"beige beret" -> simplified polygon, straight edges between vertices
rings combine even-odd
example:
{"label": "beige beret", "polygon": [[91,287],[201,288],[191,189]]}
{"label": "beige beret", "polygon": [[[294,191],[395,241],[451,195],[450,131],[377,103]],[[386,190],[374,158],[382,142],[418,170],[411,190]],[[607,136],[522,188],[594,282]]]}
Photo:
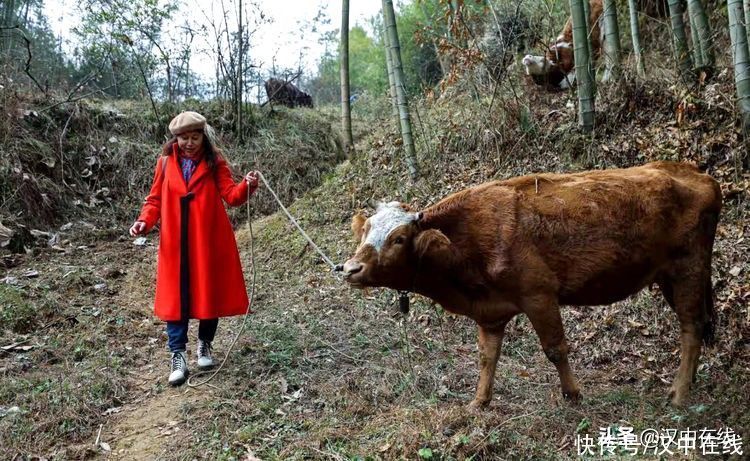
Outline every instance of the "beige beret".
{"label": "beige beret", "polygon": [[173,118],[169,125],[170,132],[175,136],[185,132],[205,129],[206,125],[206,118],[197,112],[189,111],[185,111]]}

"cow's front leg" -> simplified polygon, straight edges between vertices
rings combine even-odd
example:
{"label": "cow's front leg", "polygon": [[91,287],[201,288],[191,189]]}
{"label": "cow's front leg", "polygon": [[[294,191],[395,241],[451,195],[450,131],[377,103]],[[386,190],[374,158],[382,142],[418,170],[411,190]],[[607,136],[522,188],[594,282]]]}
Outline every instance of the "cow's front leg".
{"label": "cow's front leg", "polygon": [[479,335],[478,339],[480,372],[480,378],[475,399],[470,403],[470,407],[477,408],[486,406],[491,401],[496,366],[500,353],[505,328],[507,321],[498,325],[487,327],[479,326]]}
{"label": "cow's front leg", "polygon": [[562,391],[564,398],[577,402],[581,396],[579,387],[568,362],[568,353],[569,349],[565,337],[559,306],[555,300],[550,297],[540,296],[524,300],[523,310],[527,315],[540,340],[544,353],[557,369],[561,383]]}

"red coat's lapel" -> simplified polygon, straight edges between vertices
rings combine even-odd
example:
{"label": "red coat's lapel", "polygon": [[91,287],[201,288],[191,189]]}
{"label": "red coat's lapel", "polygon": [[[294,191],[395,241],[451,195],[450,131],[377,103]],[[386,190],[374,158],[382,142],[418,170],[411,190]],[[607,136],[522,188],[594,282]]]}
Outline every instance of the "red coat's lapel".
{"label": "red coat's lapel", "polygon": [[182,175],[182,171],[179,162],[179,158],[175,148],[175,150],[168,160],[166,177],[181,196],[187,195],[187,186]]}
{"label": "red coat's lapel", "polygon": [[191,177],[187,187],[188,190],[192,190],[199,181],[210,172],[210,168],[209,168],[205,159],[202,159],[198,164],[196,168]]}

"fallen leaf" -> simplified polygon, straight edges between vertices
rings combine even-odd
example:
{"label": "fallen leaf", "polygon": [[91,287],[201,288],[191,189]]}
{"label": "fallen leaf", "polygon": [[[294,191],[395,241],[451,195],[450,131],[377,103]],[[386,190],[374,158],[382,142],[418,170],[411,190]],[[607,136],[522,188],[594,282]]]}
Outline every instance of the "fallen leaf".
{"label": "fallen leaf", "polygon": [[107,416],[112,414],[119,413],[122,409],[122,407],[112,407],[110,408],[109,408],[102,413],[103,416]]}
{"label": "fallen leaf", "polygon": [[11,414],[20,413],[21,409],[17,406],[13,406],[8,408],[0,407],[0,418],[4,417]]}
{"label": "fallen leaf", "polygon": [[15,351],[27,352],[35,346],[27,345],[22,345],[28,341],[24,340],[24,341],[16,342],[9,345],[4,346],[0,347],[2,350],[10,352]]}
{"label": "fallen leaf", "polygon": [[628,319],[628,323],[631,327],[636,328],[641,328],[645,326],[644,324],[639,322]]}

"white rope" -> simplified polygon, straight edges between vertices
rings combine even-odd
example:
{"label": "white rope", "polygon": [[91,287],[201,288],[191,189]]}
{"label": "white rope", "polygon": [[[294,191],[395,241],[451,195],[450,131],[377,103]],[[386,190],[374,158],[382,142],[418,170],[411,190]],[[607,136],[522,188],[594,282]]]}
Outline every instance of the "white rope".
{"label": "white rope", "polygon": [[[188,386],[194,388],[206,384],[214,378],[223,367],[241,334],[243,332],[253,305],[256,281],[256,274],[254,248],[254,239],[251,221],[250,208],[250,201],[251,191],[248,187],[248,197],[246,202],[247,218],[246,224],[250,234],[250,257],[252,269],[252,276],[251,289],[249,301],[249,306],[238,331],[229,347],[225,356],[218,368],[212,372],[208,371],[199,372],[189,378],[187,382]],[[195,383],[191,380],[211,372],[209,377],[202,381]]]}
{"label": "white rope", "polygon": [[[248,310],[244,316],[242,323],[239,330],[232,341],[226,354],[220,365],[213,372],[209,371],[198,372],[187,380],[187,385],[192,388],[206,384],[214,378],[224,366],[230,354],[243,331],[247,322],[248,317],[251,312],[250,308],[254,305],[254,297],[256,282],[256,274],[254,244],[254,238],[251,221],[250,208],[250,201],[251,191],[248,187],[248,195],[246,203],[247,217],[246,225],[249,231],[250,237],[250,257],[252,268],[252,279]],[[290,220],[327,263],[336,271],[336,266],[319,248],[304,231],[284,206],[263,175],[259,171],[255,171],[259,176],[268,190],[273,196],[281,208]],[[192,382],[193,379],[211,372],[209,377],[202,381],[198,382]]]}
{"label": "white rope", "polygon": [[330,267],[335,270],[336,266],[320,249],[311,239],[300,226],[294,218],[282,203],[274,191],[269,185],[267,181],[263,175],[258,171],[257,173],[265,185],[268,190],[272,195],[291,222],[293,223],[300,232],[307,240],[311,245],[321,256]]}

